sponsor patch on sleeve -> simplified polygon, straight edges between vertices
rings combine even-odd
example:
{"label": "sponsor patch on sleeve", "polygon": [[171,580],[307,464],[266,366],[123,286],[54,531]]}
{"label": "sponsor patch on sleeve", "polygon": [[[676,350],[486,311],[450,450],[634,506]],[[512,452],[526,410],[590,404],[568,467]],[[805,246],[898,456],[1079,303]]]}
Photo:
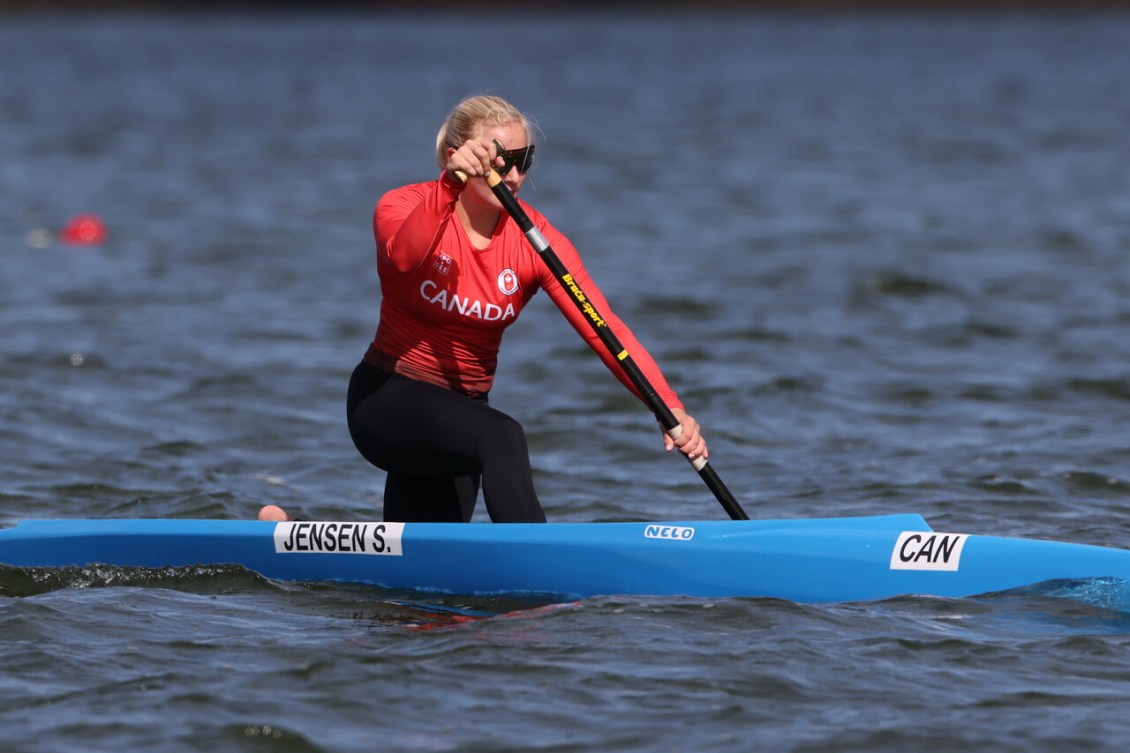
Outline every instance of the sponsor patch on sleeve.
{"label": "sponsor patch on sleeve", "polygon": [[402,556],[401,541],[404,524],[397,522],[313,522],[279,522],[274,529],[275,552],[280,554],[311,553],[381,555]]}
{"label": "sponsor patch on sleeve", "polygon": [[890,570],[958,571],[964,546],[969,534],[907,531],[900,534],[894,546],[890,561]]}

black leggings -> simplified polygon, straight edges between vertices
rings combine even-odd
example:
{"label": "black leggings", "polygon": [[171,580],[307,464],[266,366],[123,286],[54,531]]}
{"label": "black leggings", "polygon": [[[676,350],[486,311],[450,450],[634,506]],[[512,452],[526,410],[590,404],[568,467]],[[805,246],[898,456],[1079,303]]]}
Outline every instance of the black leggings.
{"label": "black leggings", "polygon": [[475,399],[438,386],[391,374],[362,361],[352,373],[347,399],[348,425],[353,442],[367,461],[387,472],[384,500],[384,520],[407,522],[465,522],[471,520],[481,482],[487,510],[493,522],[546,522],[535,491],[524,430],[516,420],[488,406],[486,399]]}

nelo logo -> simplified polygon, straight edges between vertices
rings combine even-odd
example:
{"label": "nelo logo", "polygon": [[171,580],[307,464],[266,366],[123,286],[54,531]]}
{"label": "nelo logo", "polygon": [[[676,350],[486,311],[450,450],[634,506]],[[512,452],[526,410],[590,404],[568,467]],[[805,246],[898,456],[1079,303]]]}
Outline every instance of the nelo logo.
{"label": "nelo logo", "polygon": [[691,540],[694,536],[696,530],[692,527],[686,527],[650,524],[646,526],[644,534],[645,538],[662,539],[684,541]]}

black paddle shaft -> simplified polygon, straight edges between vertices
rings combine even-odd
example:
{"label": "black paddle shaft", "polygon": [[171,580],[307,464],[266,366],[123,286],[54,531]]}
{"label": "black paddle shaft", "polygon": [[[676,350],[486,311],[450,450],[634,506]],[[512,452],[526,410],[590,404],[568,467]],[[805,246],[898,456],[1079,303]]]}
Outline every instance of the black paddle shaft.
{"label": "black paddle shaft", "polygon": [[[681,425],[669,407],[662,401],[649,381],[574,279],[541,232],[537,229],[497,171],[492,170],[486,177],[488,184],[507,212],[516,222],[530,243],[562,286],[570,292],[574,303],[585,316],[595,332],[612,355],[618,360],[629,379],[643,397],[663,428],[671,437],[677,437],[681,431]],[[705,458],[701,457],[695,460],[688,459],[722,506],[733,520],[749,520],[747,514]]]}

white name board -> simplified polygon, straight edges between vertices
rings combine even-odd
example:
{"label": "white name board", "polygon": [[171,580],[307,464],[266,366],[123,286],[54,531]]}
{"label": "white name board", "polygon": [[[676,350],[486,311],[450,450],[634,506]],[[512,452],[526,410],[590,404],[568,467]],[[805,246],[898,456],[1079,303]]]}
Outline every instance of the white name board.
{"label": "white name board", "polygon": [[895,570],[958,571],[962,553],[968,534],[908,531],[900,534],[891,554],[890,569]]}
{"label": "white name board", "polygon": [[280,554],[309,553],[383,555],[402,556],[401,540],[404,524],[397,522],[319,522],[293,521],[277,523],[274,532],[275,551]]}

